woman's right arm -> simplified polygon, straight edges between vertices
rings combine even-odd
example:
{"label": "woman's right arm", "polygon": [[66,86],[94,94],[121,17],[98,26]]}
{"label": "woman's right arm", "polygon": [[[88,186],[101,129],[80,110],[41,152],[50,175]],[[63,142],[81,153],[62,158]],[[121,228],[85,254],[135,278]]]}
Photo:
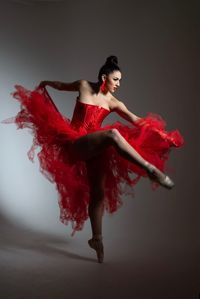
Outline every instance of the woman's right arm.
{"label": "woman's right arm", "polygon": [[41,81],[39,85],[39,87],[43,87],[47,86],[47,85],[51,87],[59,90],[70,91],[79,91],[81,86],[82,85],[84,80],[78,80],[70,83],[66,83],[58,81]]}

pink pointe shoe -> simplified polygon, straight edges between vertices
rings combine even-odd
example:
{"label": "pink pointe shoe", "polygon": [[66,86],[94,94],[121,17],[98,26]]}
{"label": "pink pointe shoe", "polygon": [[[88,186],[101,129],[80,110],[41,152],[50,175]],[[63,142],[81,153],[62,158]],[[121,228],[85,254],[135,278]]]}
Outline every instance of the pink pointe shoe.
{"label": "pink pointe shoe", "polygon": [[146,167],[147,165],[147,172],[149,176],[150,179],[153,180],[158,183],[162,186],[168,189],[172,189],[173,188],[175,184],[174,183],[170,178],[170,177],[161,172],[158,168],[151,164],[147,162]]}
{"label": "pink pointe shoe", "polygon": [[95,235],[91,238],[93,239],[88,240],[88,243],[90,247],[96,251],[97,257],[99,263],[103,263],[104,257],[104,249],[102,240],[102,236],[100,235]]}

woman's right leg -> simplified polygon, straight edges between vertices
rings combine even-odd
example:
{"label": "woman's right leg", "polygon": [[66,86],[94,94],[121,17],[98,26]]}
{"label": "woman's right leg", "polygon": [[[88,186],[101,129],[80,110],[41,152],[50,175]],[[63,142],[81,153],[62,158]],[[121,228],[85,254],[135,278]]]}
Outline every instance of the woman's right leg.
{"label": "woman's right leg", "polygon": [[85,160],[90,159],[101,153],[104,149],[111,145],[113,145],[119,153],[123,157],[128,160],[139,165],[146,170],[150,178],[154,179],[163,186],[167,188],[172,188],[174,184],[169,178],[158,169],[143,158],[126,140],[120,133],[117,129],[113,128],[115,129],[111,129],[103,131],[97,131],[83,136],[76,140],[74,144],[74,148],[79,156]]}
{"label": "woman's right leg", "polygon": [[146,160],[133,148],[119,132],[117,129],[109,129],[111,130],[99,131],[85,135],[81,137],[75,141],[74,146],[75,149],[79,155],[79,156],[85,160],[90,159],[101,153],[104,149],[111,145],[115,147],[122,156],[132,162],[136,163],[146,169],[147,169],[147,167]]}

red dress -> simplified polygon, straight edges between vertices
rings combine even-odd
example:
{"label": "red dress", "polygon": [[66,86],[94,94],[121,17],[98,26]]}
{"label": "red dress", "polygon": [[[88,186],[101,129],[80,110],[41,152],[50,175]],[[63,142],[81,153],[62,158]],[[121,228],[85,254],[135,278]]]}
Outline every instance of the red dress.
{"label": "red dress", "polygon": [[46,90],[42,88],[37,88],[32,91],[28,91],[24,87],[16,85],[16,91],[12,94],[21,104],[21,110],[16,117],[4,121],[4,123],[15,122],[19,128],[30,128],[33,135],[33,145],[28,153],[29,158],[33,161],[34,155],[34,150],[38,145],[40,148],[38,155],[40,166],[40,170],[51,182],[55,183],[59,194],[60,217],[61,221],[67,225],[70,220],[73,230],[72,235],[77,231],[82,229],[85,221],[88,219],[88,207],[90,200],[91,181],[88,175],[88,168],[94,176],[98,173],[96,172],[105,174],[104,189],[104,194],[105,210],[110,213],[115,212],[122,204],[122,194],[134,194],[133,186],[137,183],[141,176],[146,178],[147,172],[139,166],[127,160],[121,156],[113,146],[110,146],[99,155],[86,161],[82,160],[77,155],[73,147],[73,142],[81,136],[97,131],[101,131],[113,128],[117,129],[129,143],[133,147],[148,161],[164,172],[169,155],[170,148],[174,146],[179,148],[183,143],[183,139],[178,130],[170,132],[165,132],[165,123],[159,115],[151,114],[141,120],[146,125],[140,125],[134,126],[133,124],[127,125],[117,122],[101,127],[103,121],[112,111],[99,106],[80,102],[77,98],[73,116],[71,121],[59,112]]}

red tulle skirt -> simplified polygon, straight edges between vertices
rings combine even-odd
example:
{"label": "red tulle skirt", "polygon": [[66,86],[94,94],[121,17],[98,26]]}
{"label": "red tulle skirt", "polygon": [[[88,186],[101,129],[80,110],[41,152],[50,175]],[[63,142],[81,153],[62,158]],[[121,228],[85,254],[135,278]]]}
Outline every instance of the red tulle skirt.
{"label": "red tulle skirt", "polygon": [[[52,182],[56,184],[59,196],[60,216],[61,221],[66,224],[70,221],[72,225],[72,235],[77,231],[82,229],[85,221],[88,219],[88,207],[91,199],[92,185],[93,181],[104,174],[104,204],[106,212],[113,213],[122,205],[122,195],[133,195],[134,191],[133,187],[139,180],[141,176],[146,178],[147,174],[144,169],[122,157],[113,146],[110,146],[99,155],[86,161],[80,159],[77,155],[73,147],[74,140],[89,133],[83,126],[75,129],[71,124],[70,120],[59,112],[52,100],[44,89],[37,88],[31,92],[20,86],[16,86],[16,90],[12,95],[21,103],[21,109],[17,116],[4,121],[4,123],[10,123],[15,122],[18,128],[29,128],[33,136],[33,144],[28,153],[29,159],[33,161],[34,157],[34,150],[39,147],[38,157],[40,164],[40,171]],[[127,125],[117,122],[98,128],[92,128],[89,132],[102,131],[112,128],[116,128],[132,147],[138,151],[146,160],[153,164],[161,170],[165,172],[166,162],[168,160],[171,147],[180,147],[183,143],[183,139],[178,130],[167,132],[165,129],[166,124],[160,116],[153,114],[149,114],[144,118],[135,126],[131,124]]]}

